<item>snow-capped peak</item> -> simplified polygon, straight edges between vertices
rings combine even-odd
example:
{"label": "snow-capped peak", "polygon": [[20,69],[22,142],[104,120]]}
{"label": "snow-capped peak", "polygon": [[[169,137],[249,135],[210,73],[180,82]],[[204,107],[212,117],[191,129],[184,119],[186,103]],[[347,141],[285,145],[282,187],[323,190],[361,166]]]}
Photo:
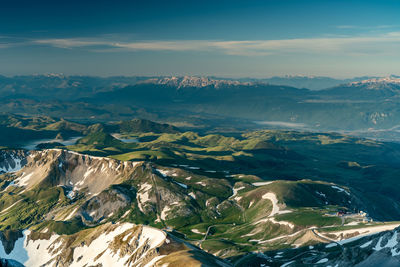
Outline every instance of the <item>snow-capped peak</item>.
{"label": "snow-capped peak", "polygon": [[352,82],[348,84],[351,86],[366,86],[367,89],[381,89],[386,88],[389,86],[400,86],[400,77],[392,75],[390,76],[378,78],[373,78],[356,82]]}
{"label": "snow-capped peak", "polygon": [[248,85],[251,83],[247,82],[243,83],[238,81],[232,80],[214,79],[207,77],[186,76],[180,77],[170,76],[172,77],[166,77],[149,79],[140,83],[145,83],[162,84],[177,87],[177,89],[190,87],[199,88],[213,86],[216,88],[226,85],[230,86],[235,85]]}

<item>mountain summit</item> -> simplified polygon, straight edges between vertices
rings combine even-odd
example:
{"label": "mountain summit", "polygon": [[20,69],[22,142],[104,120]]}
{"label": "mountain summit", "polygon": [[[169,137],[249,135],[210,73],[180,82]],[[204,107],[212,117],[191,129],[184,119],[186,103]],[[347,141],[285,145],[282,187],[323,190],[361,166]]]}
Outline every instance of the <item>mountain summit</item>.
{"label": "mountain summit", "polygon": [[185,88],[199,88],[212,86],[216,88],[223,86],[251,85],[253,83],[247,82],[243,82],[232,80],[214,79],[207,77],[199,77],[191,76],[177,77],[174,76],[170,77],[166,77],[154,78],[150,79],[140,82],[141,83],[159,84],[172,86],[178,89]]}
{"label": "mountain summit", "polygon": [[390,89],[400,89],[400,76],[391,75],[391,76],[379,78],[373,78],[360,81],[354,82],[349,83],[350,86],[360,87],[364,87],[364,88],[373,90]]}

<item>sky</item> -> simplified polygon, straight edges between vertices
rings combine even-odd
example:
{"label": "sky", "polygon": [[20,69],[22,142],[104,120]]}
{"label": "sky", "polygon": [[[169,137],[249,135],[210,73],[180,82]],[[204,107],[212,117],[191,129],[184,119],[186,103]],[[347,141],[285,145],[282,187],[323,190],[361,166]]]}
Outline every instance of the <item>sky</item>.
{"label": "sky", "polygon": [[307,75],[340,77],[400,75],[400,1],[373,1],[285,0],[243,1],[229,0],[143,1],[102,0],[92,1],[77,0],[40,1],[0,0],[0,75],[18,75],[52,73],[63,73],[67,75],[96,75],[100,76],[129,75],[149,76],[158,75],[188,75],[232,77],[253,77],[257,78],[288,75]]}

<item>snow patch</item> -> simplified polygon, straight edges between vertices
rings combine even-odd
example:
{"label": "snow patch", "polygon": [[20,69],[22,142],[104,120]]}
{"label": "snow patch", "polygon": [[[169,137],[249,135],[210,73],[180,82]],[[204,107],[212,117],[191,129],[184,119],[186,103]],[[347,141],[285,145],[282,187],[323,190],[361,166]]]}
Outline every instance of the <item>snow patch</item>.
{"label": "snow patch", "polygon": [[331,243],[327,245],[326,244],[325,248],[331,248],[337,246],[337,243]]}
{"label": "snow patch", "polygon": [[371,245],[372,244],[372,240],[370,241],[369,241],[360,246],[360,248],[365,248]]}
{"label": "snow patch", "polygon": [[230,198],[233,198],[237,195],[238,191],[239,191],[245,188],[243,185],[242,187],[236,188],[232,188],[233,193],[232,194]]}
{"label": "snow patch", "polygon": [[185,184],[181,183],[175,181],[175,183],[184,188],[186,189],[189,187]]}
{"label": "snow patch", "polygon": [[252,183],[252,185],[256,186],[259,187],[257,186],[262,186],[270,184],[274,182],[275,181],[268,181],[266,182],[258,182]]}
{"label": "snow patch", "polygon": [[193,233],[205,235],[205,233],[201,232],[197,229],[191,229],[191,230]]}
{"label": "snow patch", "polygon": [[316,263],[319,264],[320,264],[328,262],[328,259],[326,258],[324,258],[320,260]]}
{"label": "snow patch", "polygon": [[273,193],[270,192],[265,194],[262,197],[262,199],[267,199],[271,201],[273,206],[272,209],[271,213],[270,213],[269,217],[275,216],[276,214],[280,214],[289,213],[292,211],[288,210],[283,210],[281,211],[278,205],[278,201],[276,195]]}
{"label": "snow patch", "polygon": [[349,192],[346,190],[340,187],[333,185],[334,186],[330,186],[335,189],[336,189],[340,192],[343,192],[350,196],[350,192]]}

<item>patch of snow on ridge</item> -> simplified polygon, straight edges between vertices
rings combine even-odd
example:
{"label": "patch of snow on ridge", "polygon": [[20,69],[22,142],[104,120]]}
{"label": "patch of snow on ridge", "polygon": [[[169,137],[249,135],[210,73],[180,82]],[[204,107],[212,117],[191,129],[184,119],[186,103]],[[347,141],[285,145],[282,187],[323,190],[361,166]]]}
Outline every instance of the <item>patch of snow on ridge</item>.
{"label": "patch of snow on ridge", "polygon": [[325,246],[325,248],[329,248],[337,246],[337,243],[329,243],[329,244]]}
{"label": "patch of snow on ridge", "polygon": [[277,214],[291,213],[290,212],[292,211],[287,210],[283,210],[281,211],[278,205],[278,201],[276,195],[273,193],[270,192],[265,194],[262,197],[262,199],[267,199],[271,201],[273,206],[272,209],[271,213],[270,213],[269,217],[271,217]]}
{"label": "patch of snow on ridge", "polygon": [[257,186],[262,186],[270,184],[274,182],[275,181],[268,181],[266,182],[258,182],[252,183],[252,185]]}
{"label": "patch of snow on ridge", "polygon": [[328,262],[328,259],[326,258],[324,258],[320,260],[316,263],[319,264],[320,264]]}
{"label": "patch of snow on ridge", "polygon": [[132,210],[128,210],[128,212],[127,210],[121,218],[125,218],[130,212]]}
{"label": "patch of snow on ridge", "polygon": [[69,191],[67,195],[66,194],[67,198],[69,198],[71,200],[73,200],[77,194],[77,192],[73,190],[72,190],[70,191]]}
{"label": "patch of snow on ridge", "polygon": [[386,245],[382,246],[382,241],[383,237],[381,236],[376,245],[373,249],[377,251],[379,251],[383,249],[384,248],[391,248],[392,255],[398,253],[394,248],[398,243],[397,239],[398,235],[397,231],[395,231],[392,237],[388,240]]}
{"label": "patch of snow on ridge", "polygon": [[348,195],[350,196],[350,193],[346,190],[340,187],[333,185],[334,186],[330,186],[335,189],[336,189],[340,192],[344,192]]}
{"label": "patch of snow on ridge", "polygon": [[197,234],[201,234],[203,235],[206,233],[201,232],[197,229],[191,229],[192,232]]}
{"label": "patch of snow on ridge", "polygon": [[169,175],[170,171],[166,170],[156,169],[163,177],[167,177]]}
{"label": "patch of snow on ridge", "polygon": [[33,173],[25,174],[24,172],[23,175],[19,178],[15,181],[17,181],[17,185],[22,187],[28,185],[30,179],[33,175]]}
{"label": "patch of snow on ridge", "polygon": [[85,173],[84,176],[84,180],[92,173],[95,171],[91,168],[93,167],[89,167]]}
{"label": "patch of snow on ridge", "polygon": [[79,207],[76,207],[64,220],[66,221],[72,219]]}
{"label": "patch of snow on ridge", "polygon": [[365,248],[372,244],[372,241],[373,240],[369,241],[360,246],[360,248]]}
{"label": "patch of snow on ridge", "polygon": [[17,204],[23,200],[21,199],[15,202],[11,205],[5,209],[0,212],[0,214],[1,214],[9,210]]}
{"label": "patch of snow on ridge", "polygon": [[295,262],[294,260],[283,264],[282,266],[281,264],[281,267],[285,267],[290,265],[291,264]]}
{"label": "patch of snow on ridge", "polygon": [[273,218],[269,218],[268,220],[275,224],[279,224],[288,226],[293,229],[295,227],[294,224],[291,223],[286,221],[278,221]]}
{"label": "patch of snow on ridge", "polygon": [[264,218],[266,219],[262,219],[254,223],[254,224],[258,224],[264,222],[273,222],[271,223],[275,224],[285,225],[291,228],[292,230],[295,227],[294,224],[291,223],[286,221],[278,221],[274,219],[276,218]]}
{"label": "patch of snow on ridge", "polygon": [[194,170],[199,170],[200,168],[201,167],[196,167],[190,166],[187,168]]}
{"label": "patch of snow on ridge", "polygon": [[143,183],[138,191],[137,196],[136,196],[139,209],[143,212],[143,204],[147,202],[150,198],[149,195],[149,191],[152,187],[152,185],[147,183]]}
{"label": "patch of snow on ridge", "polygon": [[239,191],[245,188],[243,185],[242,187],[236,188],[232,188],[233,193],[230,198],[233,198],[237,195],[238,191]]}
{"label": "patch of snow on ridge", "polygon": [[161,213],[161,219],[164,220],[166,219],[167,213],[172,209],[168,206],[165,206]]}
{"label": "patch of snow on ridge", "polygon": [[185,184],[181,183],[175,181],[175,183],[184,188],[186,189],[189,187]]}

